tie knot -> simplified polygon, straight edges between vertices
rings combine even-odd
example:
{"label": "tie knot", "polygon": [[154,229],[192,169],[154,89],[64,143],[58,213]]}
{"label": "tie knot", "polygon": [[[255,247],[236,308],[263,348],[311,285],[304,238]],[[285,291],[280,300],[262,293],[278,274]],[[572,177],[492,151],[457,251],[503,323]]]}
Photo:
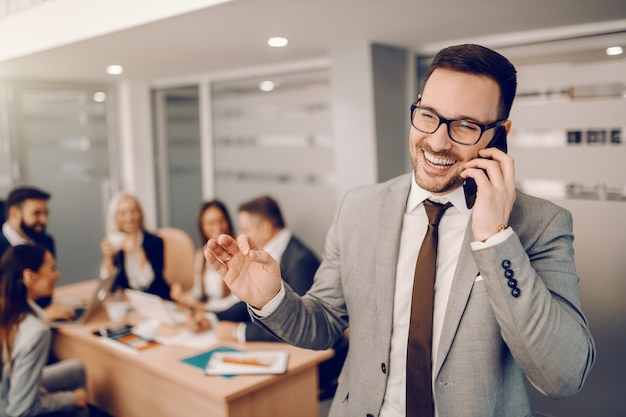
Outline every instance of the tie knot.
{"label": "tie knot", "polygon": [[453,205],[449,202],[445,204],[436,203],[428,199],[424,201],[424,205],[430,226],[437,227],[444,213],[448,208]]}

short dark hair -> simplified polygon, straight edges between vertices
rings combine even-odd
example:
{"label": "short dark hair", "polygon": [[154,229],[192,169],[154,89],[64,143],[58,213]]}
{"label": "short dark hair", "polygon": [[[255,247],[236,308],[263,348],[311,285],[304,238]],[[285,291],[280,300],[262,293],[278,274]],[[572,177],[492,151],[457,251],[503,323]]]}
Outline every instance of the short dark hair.
{"label": "short dark hair", "polygon": [[498,112],[498,120],[503,120],[508,118],[516,92],[517,84],[516,70],[512,63],[506,58],[500,54],[490,49],[480,45],[470,44],[463,44],[445,48],[438,52],[431,63],[424,80],[424,86],[433,72],[438,68],[447,69],[460,72],[489,77],[497,83],[500,89],[500,100]]}
{"label": "short dark hair", "polygon": [[261,196],[247,202],[243,203],[239,206],[239,212],[245,212],[258,215],[270,221],[273,226],[281,229],[285,227],[285,222],[278,204],[271,196]]}
{"label": "short dark hair", "polygon": [[6,201],[6,206],[7,210],[11,207],[15,206],[20,207],[24,201],[29,199],[42,200],[49,200],[51,196],[50,194],[44,191],[34,187],[25,186],[23,187],[14,188],[9,194]]}

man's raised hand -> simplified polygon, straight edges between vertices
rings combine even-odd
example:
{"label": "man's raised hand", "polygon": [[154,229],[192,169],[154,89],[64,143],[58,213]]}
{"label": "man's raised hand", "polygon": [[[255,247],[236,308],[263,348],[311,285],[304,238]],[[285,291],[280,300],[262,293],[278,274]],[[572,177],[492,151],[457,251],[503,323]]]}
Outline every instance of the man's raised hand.
{"label": "man's raised hand", "polygon": [[278,262],[262,249],[258,247],[247,235],[240,235],[236,242],[230,235],[222,234],[216,239],[210,239],[207,243],[204,254],[207,261],[221,276],[232,292],[240,299],[255,308],[259,309],[263,307],[277,295],[281,287],[281,281],[280,268]]}

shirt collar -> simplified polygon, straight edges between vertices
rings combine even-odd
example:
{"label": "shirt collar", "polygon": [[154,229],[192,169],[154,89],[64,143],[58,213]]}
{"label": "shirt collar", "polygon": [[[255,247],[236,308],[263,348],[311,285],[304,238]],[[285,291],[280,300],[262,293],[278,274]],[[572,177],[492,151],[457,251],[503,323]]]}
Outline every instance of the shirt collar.
{"label": "shirt collar", "polygon": [[292,236],[291,230],[284,228],[277,234],[268,242],[265,244],[263,249],[279,262]]}
{"label": "shirt collar", "polygon": [[434,202],[443,203],[451,202],[454,207],[462,214],[466,217],[469,218],[471,211],[466,205],[463,187],[459,187],[445,195],[435,196],[430,192],[420,187],[416,182],[414,174],[412,175],[411,185],[407,201],[406,213],[410,213],[425,200],[429,199]]}
{"label": "shirt collar", "polygon": [[31,243],[31,240],[26,239],[22,236],[14,229],[10,225],[8,222],[5,222],[2,227],[2,232],[12,246],[15,246],[23,244],[27,244]]}
{"label": "shirt collar", "polygon": [[39,318],[43,320],[44,320],[45,314],[44,310],[37,304],[33,301],[29,299],[27,300],[29,305],[36,315]]}

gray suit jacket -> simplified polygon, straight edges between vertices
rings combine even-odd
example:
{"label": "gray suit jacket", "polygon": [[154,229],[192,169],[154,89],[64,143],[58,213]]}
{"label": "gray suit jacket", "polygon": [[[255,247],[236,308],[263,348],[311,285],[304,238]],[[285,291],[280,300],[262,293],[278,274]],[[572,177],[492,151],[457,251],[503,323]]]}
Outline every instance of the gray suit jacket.
{"label": "gray suit jacket", "polygon": [[[516,234],[496,246],[472,252],[469,244],[474,240],[469,224],[465,235],[448,302],[435,368],[434,396],[439,417],[533,416],[525,387],[524,375],[540,390],[552,398],[562,398],[573,394],[580,389],[594,361],[595,347],[579,302],[578,281],[573,258],[572,218],[569,212],[549,202],[518,193],[509,224]],[[274,313],[260,321],[284,341],[303,347],[317,349],[328,348],[350,327],[350,346],[330,415],[336,417],[378,415],[384,398],[389,363],[396,268],[402,224],[411,177],[405,175],[384,183],[353,190],[345,196],[327,236],[323,259],[312,288],[304,297],[299,297],[287,288],[285,299]],[[503,274],[510,268],[522,294],[514,298]]]}
{"label": "gray suit jacket", "polygon": [[76,410],[74,394],[69,391],[49,393],[45,393],[42,386],[42,372],[46,363],[50,349],[51,335],[49,327],[38,318],[28,313],[21,323],[15,337],[10,364],[5,363],[0,384],[0,417],[11,416],[34,416],[53,412],[62,413]]}

